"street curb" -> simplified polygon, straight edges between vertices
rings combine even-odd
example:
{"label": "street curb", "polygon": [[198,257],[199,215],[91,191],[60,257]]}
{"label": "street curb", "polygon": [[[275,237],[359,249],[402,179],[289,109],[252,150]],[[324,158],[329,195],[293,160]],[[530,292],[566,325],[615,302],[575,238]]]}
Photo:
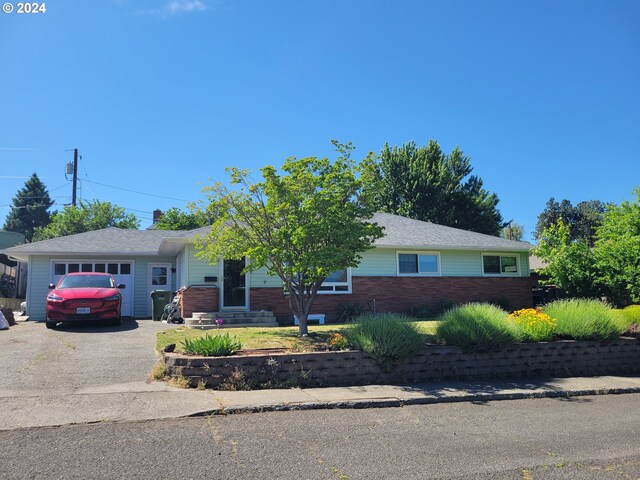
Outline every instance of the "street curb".
{"label": "street curb", "polygon": [[188,415],[183,418],[217,415],[241,414],[286,411],[325,410],[330,409],[361,409],[399,407],[415,405],[429,405],[442,403],[481,402],[545,398],[565,398],[587,396],[614,395],[640,393],[640,387],[612,387],[614,388],[590,389],[555,390],[542,390],[527,392],[474,393],[456,396],[436,396],[404,399],[392,398],[315,402],[287,403],[244,406],[229,406],[198,412]]}

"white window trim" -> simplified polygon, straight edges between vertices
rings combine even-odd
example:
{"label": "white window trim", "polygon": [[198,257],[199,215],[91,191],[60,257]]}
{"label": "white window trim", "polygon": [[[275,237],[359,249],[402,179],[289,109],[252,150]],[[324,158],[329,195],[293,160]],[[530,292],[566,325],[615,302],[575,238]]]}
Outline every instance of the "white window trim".
{"label": "white window trim", "polygon": [[[482,276],[489,277],[517,277],[521,276],[520,255],[519,253],[490,252],[481,253],[481,264]],[[516,272],[506,273],[501,272],[499,273],[484,273],[484,256],[494,256],[503,257],[507,256],[516,258],[516,266],[517,270]],[[500,268],[502,269],[502,265]]]}
{"label": "white window trim", "polygon": [[[441,276],[441,257],[440,252],[436,251],[396,251],[396,268],[397,276],[402,277],[414,277],[437,276]],[[405,254],[426,255],[435,255],[437,258],[437,262],[438,272],[428,272],[420,273],[422,272],[412,273],[400,273],[399,258],[400,254]],[[419,258],[418,260],[418,269],[419,267]]]}
{"label": "white window trim", "polygon": [[352,271],[351,267],[347,267],[347,282],[333,282],[327,283],[323,282],[322,287],[326,287],[331,286],[333,287],[338,286],[347,286],[347,290],[342,291],[338,291],[334,290],[330,291],[325,290],[325,291],[319,289],[317,293],[323,295],[329,294],[333,295],[350,294],[352,293]]}

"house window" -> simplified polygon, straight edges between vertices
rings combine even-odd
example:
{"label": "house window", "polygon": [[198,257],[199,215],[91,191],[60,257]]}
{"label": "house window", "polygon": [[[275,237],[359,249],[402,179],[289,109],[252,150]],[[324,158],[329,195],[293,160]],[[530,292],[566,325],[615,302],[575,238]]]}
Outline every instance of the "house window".
{"label": "house window", "polygon": [[351,293],[351,269],[343,269],[332,273],[324,280],[324,281],[318,292],[321,293]]}
{"label": "house window", "polygon": [[439,253],[435,252],[425,252],[413,253],[406,252],[400,253],[397,254],[398,270],[399,275],[439,275],[440,271],[440,262]]}
{"label": "house window", "polygon": [[96,264],[95,265],[95,272],[104,273],[106,272],[106,265],[103,263],[98,263]]}
{"label": "house window", "polygon": [[66,264],[62,263],[57,263],[55,264],[54,265],[54,275],[58,276],[61,275],[65,275],[66,273]]}
{"label": "house window", "polygon": [[483,273],[486,275],[515,275],[519,272],[518,265],[518,260],[517,255],[510,255],[482,254],[483,268]]}

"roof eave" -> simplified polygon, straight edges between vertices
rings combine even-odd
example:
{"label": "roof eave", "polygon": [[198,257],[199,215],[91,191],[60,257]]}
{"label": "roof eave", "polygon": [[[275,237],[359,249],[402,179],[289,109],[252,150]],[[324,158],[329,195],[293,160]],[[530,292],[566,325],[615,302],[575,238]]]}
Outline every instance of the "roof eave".
{"label": "roof eave", "polygon": [[476,251],[494,251],[498,252],[503,251],[510,251],[529,252],[531,247],[523,246],[516,247],[506,246],[486,246],[486,247],[474,245],[462,246],[443,245],[431,244],[425,244],[403,245],[379,243],[376,242],[373,247],[403,249],[417,249],[440,250],[453,250]]}

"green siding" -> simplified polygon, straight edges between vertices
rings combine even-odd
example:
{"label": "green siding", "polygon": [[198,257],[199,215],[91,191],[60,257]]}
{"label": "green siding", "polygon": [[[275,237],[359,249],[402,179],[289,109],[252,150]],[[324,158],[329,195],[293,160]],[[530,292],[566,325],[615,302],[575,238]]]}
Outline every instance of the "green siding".
{"label": "green siding", "polygon": [[377,248],[365,251],[362,255],[362,259],[358,267],[352,269],[352,276],[396,276],[397,269],[396,262],[396,249],[391,249]]}
{"label": "green siding", "polygon": [[177,272],[176,289],[179,289],[188,286],[188,263],[187,259],[189,258],[187,251],[187,246],[181,251],[180,251],[176,258],[176,268]]}
{"label": "green siding", "polygon": [[[175,269],[175,257],[160,257],[138,256],[131,257],[123,256],[97,256],[77,255],[60,255],[58,256],[31,256],[29,263],[27,298],[27,306],[30,319],[38,321],[44,321],[46,316],[45,302],[48,291],[48,285],[51,281],[51,260],[91,259],[93,261],[133,261],[134,285],[134,290],[132,298],[133,306],[133,315],[138,318],[151,316],[150,299],[148,289],[148,267],[150,263],[169,263]],[[175,288],[176,274],[172,274],[172,288]]]}
{"label": "green siding", "polygon": [[[360,265],[352,270],[352,276],[397,276],[397,264],[396,255],[398,251],[407,252],[415,251],[419,252],[424,250],[404,249],[388,249],[378,248],[364,252]],[[491,253],[489,252],[460,250],[456,251],[440,250],[441,276],[482,276],[482,253]],[[520,276],[529,276],[528,252],[520,252]]]}
{"label": "green siding", "polygon": [[187,285],[201,285],[205,283],[204,278],[206,276],[212,276],[219,277],[219,269],[218,264],[210,265],[207,260],[200,259],[195,257],[195,246],[191,244],[186,246],[186,251],[188,260],[187,271]]}
{"label": "green siding", "polygon": [[276,276],[272,276],[267,274],[267,269],[263,267],[255,271],[251,272],[250,279],[250,284],[252,288],[269,287],[282,287],[282,281]]}

